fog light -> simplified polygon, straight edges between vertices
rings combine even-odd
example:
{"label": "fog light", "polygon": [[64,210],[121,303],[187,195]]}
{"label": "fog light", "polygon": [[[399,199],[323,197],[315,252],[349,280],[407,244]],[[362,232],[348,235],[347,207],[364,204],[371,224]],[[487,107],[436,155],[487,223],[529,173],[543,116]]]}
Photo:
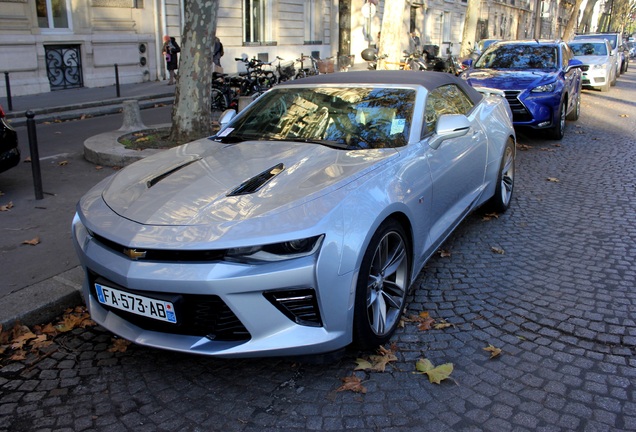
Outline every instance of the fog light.
{"label": "fog light", "polygon": [[552,123],[549,121],[545,121],[547,122],[542,122],[538,124],[538,127],[542,127],[550,125]]}

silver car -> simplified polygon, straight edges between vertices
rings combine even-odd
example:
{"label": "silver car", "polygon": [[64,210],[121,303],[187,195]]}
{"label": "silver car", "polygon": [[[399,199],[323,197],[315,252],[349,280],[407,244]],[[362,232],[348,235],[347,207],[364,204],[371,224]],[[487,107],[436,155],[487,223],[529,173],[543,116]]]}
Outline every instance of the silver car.
{"label": "silver car", "polygon": [[387,342],[398,325],[411,284],[431,256],[466,215],[483,204],[500,213],[509,208],[514,184],[516,138],[507,101],[497,90],[478,92],[451,74],[398,71],[371,71],[328,74],[292,81],[271,89],[233,118],[217,135],[174,148],[132,164],[94,187],[78,203],[72,230],[77,252],[87,275],[83,291],[93,320],[116,334],[141,345],[219,357],[303,355],[332,352],[354,343],[367,350]]}
{"label": "silver car", "polygon": [[586,65],[587,69],[584,68],[582,76],[582,83],[583,87],[592,88],[597,88],[604,92],[609,91],[611,86],[616,85],[616,71],[612,61],[612,50],[609,41],[602,39],[579,39],[573,41],[568,44],[573,52],[574,56]]}

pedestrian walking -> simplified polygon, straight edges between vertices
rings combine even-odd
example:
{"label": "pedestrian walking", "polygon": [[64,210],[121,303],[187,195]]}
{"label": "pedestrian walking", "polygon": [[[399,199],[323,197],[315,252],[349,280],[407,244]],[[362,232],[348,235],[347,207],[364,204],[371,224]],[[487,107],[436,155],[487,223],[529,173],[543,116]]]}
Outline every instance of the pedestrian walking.
{"label": "pedestrian walking", "polygon": [[178,53],[180,52],[180,48],[176,41],[174,37],[170,37],[169,35],[165,35],[163,39],[164,40],[163,49],[163,53],[165,58],[167,70],[169,71],[169,80],[168,85],[174,85],[176,80],[175,72],[178,68]]}
{"label": "pedestrian walking", "polygon": [[218,37],[215,37],[215,42],[213,52],[213,72],[223,73],[223,68],[222,68],[220,60],[224,53],[223,45]]}
{"label": "pedestrian walking", "polygon": [[411,53],[412,52],[420,52],[421,50],[421,41],[419,37],[415,31],[411,31],[409,37],[410,35],[409,45]]}

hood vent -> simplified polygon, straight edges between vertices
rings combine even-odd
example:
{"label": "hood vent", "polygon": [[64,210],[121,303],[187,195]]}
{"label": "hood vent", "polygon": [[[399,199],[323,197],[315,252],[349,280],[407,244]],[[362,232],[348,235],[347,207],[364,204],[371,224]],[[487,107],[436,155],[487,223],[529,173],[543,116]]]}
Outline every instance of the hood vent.
{"label": "hood vent", "polygon": [[281,163],[247,180],[230,192],[225,196],[236,196],[250,194],[257,191],[273,178],[285,169],[284,165]]}
{"label": "hood vent", "polygon": [[169,171],[158,176],[146,182],[148,188],[150,188],[164,179],[178,171],[188,166],[193,163],[197,162],[200,159],[196,159],[174,168]]}

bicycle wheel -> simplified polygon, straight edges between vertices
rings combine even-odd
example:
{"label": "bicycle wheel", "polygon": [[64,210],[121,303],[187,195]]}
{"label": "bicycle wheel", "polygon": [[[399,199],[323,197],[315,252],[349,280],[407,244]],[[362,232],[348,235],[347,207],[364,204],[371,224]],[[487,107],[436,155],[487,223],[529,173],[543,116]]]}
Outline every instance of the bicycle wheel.
{"label": "bicycle wheel", "polygon": [[257,82],[261,90],[266,90],[272,87],[277,83],[277,79],[274,73],[270,71],[265,71],[260,74],[257,78]]}
{"label": "bicycle wheel", "polygon": [[219,89],[213,88],[211,91],[211,109],[214,111],[224,111],[228,109],[229,103],[224,93]]}

